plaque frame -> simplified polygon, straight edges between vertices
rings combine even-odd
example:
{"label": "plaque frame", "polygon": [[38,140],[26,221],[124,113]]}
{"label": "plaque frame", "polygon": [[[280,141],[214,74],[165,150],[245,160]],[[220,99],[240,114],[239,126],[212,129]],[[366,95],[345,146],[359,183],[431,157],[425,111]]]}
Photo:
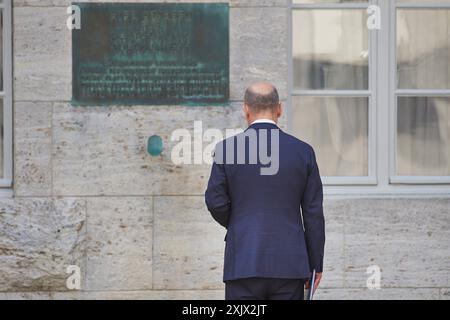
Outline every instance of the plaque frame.
{"label": "plaque frame", "polygon": [[[71,104],[75,106],[131,105],[176,105],[199,106],[228,105],[230,93],[229,68],[229,5],[225,3],[72,3],[80,8],[81,16],[81,30],[72,29],[72,97]],[[170,36],[177,36],[177,33],[184,35],[172,41]],[[177,44],[184,50],[177,50]]]}

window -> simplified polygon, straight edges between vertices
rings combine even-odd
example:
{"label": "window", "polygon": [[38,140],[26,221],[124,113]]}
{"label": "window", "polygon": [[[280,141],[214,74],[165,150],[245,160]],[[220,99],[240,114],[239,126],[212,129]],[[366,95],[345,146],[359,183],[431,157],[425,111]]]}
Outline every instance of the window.
{"label": "window", "polygon": [[[314,146],[326,192],[372,193],[376,194],[397,192],[404,193],[449,193],[450,189],[450,0],[432,1],[402,0],[391,1],[381,0],[291,0],[290,5],[290,40],[288,125],[291,133]],[[378,7],[381,21],[380,28],[369,30],[367,21],[374,12],[367,9],[373,5]]]}
{"label": "window", "polygon": [[376,135],[373,131],[375,117],[374,110],[374,66],[373,57],[375,47],[371,45],[374,35],[367,29],[367,12],[368,2],[348,1],[344,3],[332,1],[294,0],[292,14],[292,34],[291,89],[290,128],[295,135],[313,145],[315,149],[324,184],[376,184],[376,179],[373,147]]}
{"label": "window", "polygon": [[0,0],[0,121],[1,126],[0,133],[0,188],[8,188],[12,186],[12,63],[11,10],[11,0]]}
{"label": "window", "polygon": [[393,143],[391,173],[391,183],[450,183],[450,1],[442,1],[438,3],[399,0],[396,5],[395,12],[396,27],[394,47],[396,60],[394,62],[396,73],[391,75],[394,80],[395,92],[393,96],[395,133]]}

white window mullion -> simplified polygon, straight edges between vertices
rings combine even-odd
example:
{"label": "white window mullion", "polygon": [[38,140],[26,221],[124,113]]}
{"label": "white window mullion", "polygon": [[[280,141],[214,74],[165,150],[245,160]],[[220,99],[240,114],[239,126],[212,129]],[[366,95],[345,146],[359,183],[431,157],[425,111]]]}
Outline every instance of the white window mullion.
{"label": "white window mullion", "polygon": [[[378,129],[377,125],[378,103],[378,70],[377,66],[379,59],[379,54],[378,50],[380,38],[378,30],[369,30],[369,88],[370,94],[369,98],[368,141],[368,179],[373,182],[374,185],[378,184],[378,174],[377,143]],[[378,1],[376,0],[369,1],[369,5],[378,5]]]}
{"label": "white window mullion", "polygon": [[4,133],[3,140],[3,171],[4,173],[0,180],[0,187],[7,188],[12,186],[13,172],[13,157],[12,116],[12,34],[11,30],[12,26],[11,0],[3,0],[3,9],[2,7],[3,15],[3,86],[4,86],[2,94],[3,104],[3,129]]}
{"label": "white window mullion", "polygon": [[389,35],[389,60],[390,64],[389,81],[389,114],[388,118],[389,124],[389,183],[393,183],[392,178],[395,174],[396,166],[396,159],[397,141],[396,137],[397,133],[397,98],[395,93],[397,88],[397,17],[396,0],[394,1],[389,1],[389,12],[390,12],[388,29]]}
{"label": "white window mullion", "polygon": [[429,2],[423,1],[425,2],[397,2],[396,8],[409,8],[420,9],[445,8],[450,9],[450,3],[435,1],[437,2]]}
{"label": "white window mullion", "polygon": [[295,89],[290,93],[294,96],[337,96],[358,97],[370,97],[372,94],[371,90],[295,90]]}
{"label": "white window mullion", "polygon": [[395,93],[397,97],[402,96],[417,96],[438,97],[449,97],[450,95],[450,90],[445,90],[437,89],[439,90],[425,89],[396,89]]}
{"label": "white window mullion", "polygon": [[[302,4],[296,3],[292,3],[291,6],[292,9],[366,9],[370,5],[369,2],[351,3],[338,3],[340,2],[334,3],[319,2],[317,3],[306,3]],[[288,1],[291,2],[293,1]]]}
{"label": "white window mullion", "polygon": [[391,37],[392,31],[391,27],[392,11],[392,2],[381,0],[376,3],[379,6],[381,14],[381,29],[377,31],[377,60],[376,64],[377,78],[377,86],[375,94],[376,98],[376,126],[377,128],[376,139],[377,175],[379,188],[384,188],[389,185],[390,171],[389,173],[390,163],[390,156],[391,154],[389,144],[390,144],[391,128],[390,116],[391,94],[390,90],[392,63],[390,60],[392,56],[392,41]]}

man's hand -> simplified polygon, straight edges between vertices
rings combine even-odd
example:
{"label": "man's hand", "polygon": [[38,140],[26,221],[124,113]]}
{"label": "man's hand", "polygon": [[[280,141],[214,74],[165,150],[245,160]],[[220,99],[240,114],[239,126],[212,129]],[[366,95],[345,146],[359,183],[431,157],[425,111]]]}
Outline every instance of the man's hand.
{"label": "man's hand", "polygon": [[[318,287],[322,277],[322,272],[320,273],[316,273],[314,287],[314,292],[316,291]],[[309,280],[308,280],[305,285],[305,288],[308,289],[309,289],[310,285]]]}

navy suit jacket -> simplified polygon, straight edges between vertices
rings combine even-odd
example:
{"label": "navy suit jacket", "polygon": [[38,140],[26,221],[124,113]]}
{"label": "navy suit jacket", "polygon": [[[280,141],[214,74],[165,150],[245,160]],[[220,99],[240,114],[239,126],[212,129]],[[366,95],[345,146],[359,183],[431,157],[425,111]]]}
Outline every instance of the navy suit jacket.
{"label": "navy suit jacket", "polygon": [[[261,175],[260,169],[268,164],[262,164],[259,157],[256,164],[249,164],[249,144],[245,145],[247,165],[214,160],[205,198],[207,207],[214,219],[227,229],[225,241],[224,281],[253,277],[299,279],[309,278],[312,269],[322,273],[323,265],[325,234],[323,207],[323,195],[322,184],[313,148],[305,142],[285,133],[274,124],[266,123],[257,123],[248,127],[256,131],[259,143],[262,129],[270,134],[275,129],[279,134],[279,169],[276,175]],[[236,143],[238,135],[221,142],[216,147],[216,156],[218,150],[226,154],[226,142],[233,138]],[[267,141],[269,155],[272,151],[270,137]]]}

